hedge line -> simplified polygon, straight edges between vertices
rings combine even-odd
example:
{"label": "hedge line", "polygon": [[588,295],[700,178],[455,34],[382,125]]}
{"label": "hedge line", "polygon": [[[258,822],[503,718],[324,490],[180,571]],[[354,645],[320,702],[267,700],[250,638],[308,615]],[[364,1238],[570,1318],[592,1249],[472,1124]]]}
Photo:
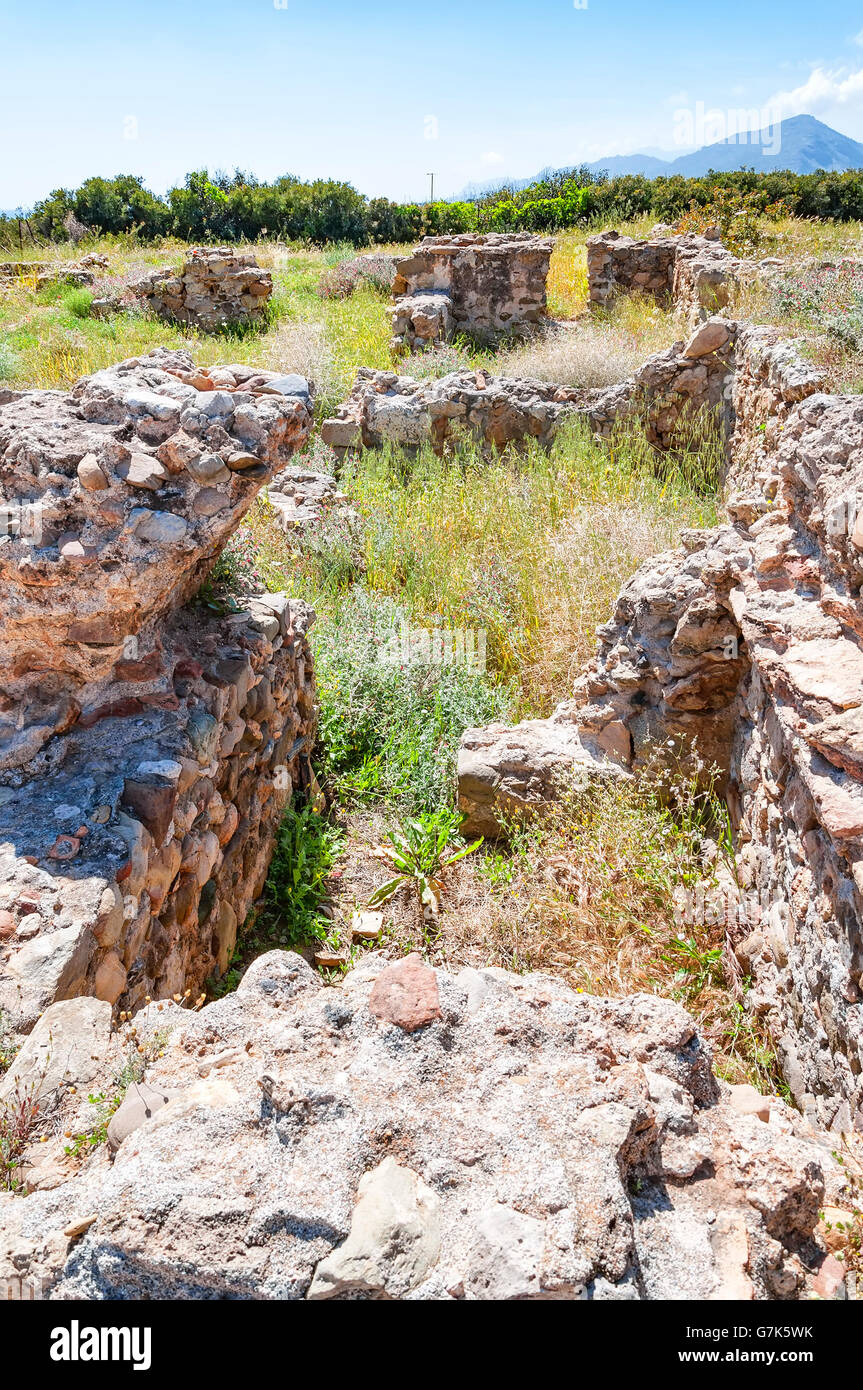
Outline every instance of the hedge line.
{"label": "hedge line", "polygon": [[[760,208],[782,201],[793,215],[836,220],[863,219],[863,171],[759,174],[749,171],[714,173],[698,178],[625,176],[612,179],[594,176],[582,168],[545,178],[524,189],[503,188],[475,200],[401,205],[382,198],[367,199],[347,183],[321,180],[306,183],[288,175],[266,184],[241,171],[210,176],[206,170],[191,173],[163,199],[151,193],[137,175],[87,179],[76,191],[58,190],[37,204],[27,220],[38,238],[64,241],[72,230],[90,229],[101,234],[134,232],[144,240],[172,234],[190,242],[247,241],[275,237],[315,243],[348,242],[358,246],[378,242],[405,242],[427,233],[466,231],[552,230],[652,213],[660,221],[672,221],[692,205],[709,205],[718,187],[752,197]],[[19,235],[17,218],[0,218],[0,240],[8,243]]]}

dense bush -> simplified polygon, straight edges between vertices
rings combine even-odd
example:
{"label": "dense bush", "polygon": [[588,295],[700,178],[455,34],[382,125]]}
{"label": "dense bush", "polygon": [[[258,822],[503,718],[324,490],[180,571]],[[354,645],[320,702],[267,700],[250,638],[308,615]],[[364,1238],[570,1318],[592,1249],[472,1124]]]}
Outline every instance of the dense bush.
{"label": "dense bush", "polygon": [[368,287],[386,295],[390,293],[395,275],[395,261],[388,255],[369,255],[340,260],[324,272],[318,283],[318,292],[322,298],[346,298],[360,287]]}
{"label": "dense bush", "polygon": [[[606,223],[651,214],[666,222],[715,201],[717,189],[746,200],[759,211],[781,202],[793,216],[840,220],[863,219],[863,171],[798,174],[786,170],[761,175],[749,170],[714,173],[701,177],[628,175],[610,179],[581,168],[545,176],[525,189],[506,187],[473,200],[402,205],[381,198],[367,199],[348,184],[324,179],[308,183],[286,175],[267,185],[241,169],[230,174],[193,171],[163,199],[146,190],[141,177],[90,178],[75,191],[56,190],[35,206],[28,223],[40,239],[67,240],[70,224],[87,227],[97,234],[133,232],[146,240],[172,234],[191,241],[210,242],[279,237],[315,243],[348,242],[352,245],[410,241],[423,234],[523,230],[550,231],[595,221]],[[20,236],[17,217],[0,217],[0,243],[10,244]]]}
{"label": "dense bush", "polygon": [[863,352],[863,274],[856,261],[842,260],[835,266],[789,268],[772,280],[770,290],[771,308],[780,315],[797,321],[804,328],[824,333],[852,351]]}
{"label": "dense bush", "polygon": [[412,811],[430,811],[451,801],[458,745],[463,729],[506,717],[509,711],[508,693],[479,670],[457,665],[436,665],[419,658],[406,663],[391,659],[391,650],[408,621],[407,611],[390,597],[355,585],[329,613],[313,637],[320,710],[319,730],[323,772],[329,784],[344,803],[373,804],[382,800],[396,801]]}

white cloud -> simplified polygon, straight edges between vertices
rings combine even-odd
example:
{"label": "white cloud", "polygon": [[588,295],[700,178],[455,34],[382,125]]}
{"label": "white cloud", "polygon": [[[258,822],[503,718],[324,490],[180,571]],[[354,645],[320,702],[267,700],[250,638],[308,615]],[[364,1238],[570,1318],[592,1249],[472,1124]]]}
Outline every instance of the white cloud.
{"label": "white cloud", "polygon": [[863,104],[863,69],[854,72],[844,68],[831,70],[816,66],[803,84],[791,90],[777,92],[768,100],[767,107],[781,119],[801,113],[813,114],[836,107]]}
{"label": "white cloud", "polygon": [[481,162],[486,165],[492,166],[501,164],[504,162],[502,154],[492,151],[481,154]]}
{"label": "white cloud", "polygon": [[859,32],[852,37],[852,42],[859,46],[863,47],[863,28]]}

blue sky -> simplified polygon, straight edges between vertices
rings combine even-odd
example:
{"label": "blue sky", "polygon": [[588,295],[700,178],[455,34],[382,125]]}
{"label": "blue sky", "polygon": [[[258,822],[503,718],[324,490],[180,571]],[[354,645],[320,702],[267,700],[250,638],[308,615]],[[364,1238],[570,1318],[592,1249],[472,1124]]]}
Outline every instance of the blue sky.
{"label": "blue sky", "polygon": [[788,115],[806,111],[863,141],[863,6],[835,0],[820,5],[796,0],[728,0],[720,7],[683,0],[590,0],[580,9],[570,0],[436,0],[408,4],[387,0],[153,0],[132,2],[4,0],[2,82],[0,89],[0,207],[28,206],[56,186],[74,186],[90,174],[138,173],[160,193],[194,167],[251,169],[262,179],[286,173],[347,179],[365,193],[422,200],[434,169],[437,192],[452,195],[466,185],[635,150],[679,148],[680,111],[766,109]]}

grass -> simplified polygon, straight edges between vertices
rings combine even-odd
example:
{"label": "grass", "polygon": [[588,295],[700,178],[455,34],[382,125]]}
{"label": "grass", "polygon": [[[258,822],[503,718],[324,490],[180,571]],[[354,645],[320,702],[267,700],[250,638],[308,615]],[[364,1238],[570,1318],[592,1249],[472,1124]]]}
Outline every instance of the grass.
{"label": "grass", "polygon": [[28,1149],[33,1140],[39,1122],[40,1100],[37,1087],[33,1083],[26,1085],[18,1083],[0,1107],[0,1191],[19,1192],[23,1190],[21,1175]]}
{"label": "grass", "polygon": [[384,803],[414,812],[428,812],[452,802],[457,750],[463,729],[507,717],[511,710],[511,693],[484,673],[456,665],[437,666],[422,660],[399,662],[401,633],[409,618],[408,611],[380,592],[359,585],[321,609],[318,632],[314,642],[320,713],[320,769],[330,792],[343,807]]}
{"label": "grass", "polygon": [[[142,247],[129,238],[102,238],[87,247],[109,255],[109,272],[99,275],[93,287],[74,291],[56,285],[37,291],[34,277],[21,277],[0,290],[0,373],[11,386],[66,388],[77,378],[123,358],[143,354],[158,346],[185,347],[202,366],[229,361],[252,362],[279,370],[297,370],[312,377],[317,388],[319,413],[329,412],[346,396],[358,365],[388,367],[389,324],[385,312],[387,296],[366,286],[344,300],[323,300],[317,292],[318,280],[333,255],[268,242],[248,247],[273,274],[274,292],[268,324],[258,333],[198,334],[138,312],[130,295],[124,295],[125,311],[105,319],[90,317],[89,307],[95,295],[122,295],[127,284],[158,265],[179,265],[186,248],[173,240],[156,247]],[[52,249],[45,258],[57,262],[74,259],[81,251]]]}
{"label": "grass", "polygon": [[477,445],[466,441],[455,456],[441,458],[428,449],[409,462],[396,450],[368,451],[344,470],[341,482],[361,520],[352,528],[338,520],[311,534],[289,562],[287,544],[258,511],[252,518],[285,568],[282,580],[310,599],[321,613],[354,582],[397,603],[415,624],[485,632],[489,670],[497,683],[515,691],[512,713],[517,717],[546,714],[568,693],[573,673],[593,651],[595,626],[607,617],[620,586],[643,559],[674,544],[681,526],[710,526],[716,519],[715,489],[719,459],[719,440],[707,433],[696,456],[670,461],[661,475],[640,433],[622,432],[609,449],[594,443],[587,430],[574,424],[562,432],[548,453],[536,445],[489,460]]}
{"label": "grass", "polygon": [[273,949],[293,950],[316,947],[325,943],[332,930],[332,923],[327,915],[328,877],[335,867],[343,846],[344,836],[338,824],[309,805],[298,806],[291,804],[283,817],[268,874],[262,902],[246,922],[225,975],[210,984],[211,995],[219,997],[235,989],[246,966],[258,955]]}
{"label": "grass", "polygon": [[645,296],[623,296],[615,299],[609,307],[595,311],[578,322],[551,327],[539,340],[516,346],[497,354],[492,370],[504,376],[527,376],[585,389],[609,386],[626,379],[652,354],[665,349],[681,339],[681,329],[671,314]]}

